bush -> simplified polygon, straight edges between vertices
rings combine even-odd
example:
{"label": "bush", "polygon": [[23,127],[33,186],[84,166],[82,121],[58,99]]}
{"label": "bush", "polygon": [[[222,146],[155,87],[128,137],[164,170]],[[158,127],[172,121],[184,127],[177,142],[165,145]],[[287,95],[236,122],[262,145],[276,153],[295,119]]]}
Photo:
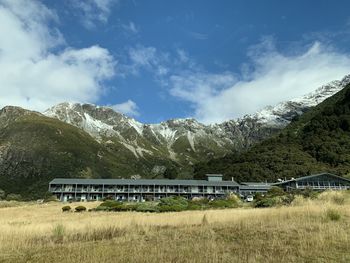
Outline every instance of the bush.
{"label": "bush", "polygon": [[229,200],[221,199],[217,199],[209,202],[209,206],[213,208],[230,208],[237,207],[237,203],[236,200]]}
{"label": "bush", "polygon": [[282,196],[281,195],[281,200],[283,205],[291,205],[295,197],[295,195],[291,194],[286,194]]}
{"label": "bush", "polygon": [[142,204],[138,204],[136,208],[136,211],[141,212],[159,212],[159,207],[154,203],[140,203]]}
{"label": "bush", "polygon": [[201,205],[196,203],[190,202],[189,203],[187,209],[188,210],[201,210],[207,208],[207,206],[205,205]]}
{"label": "bush", "polygon": [[71,211],[71,207],[69,206],[63,206],[62,208],[62,212],[67,212]]}
{"label": "bush", "polygon": [[267,195],[271,197],[281,196],[285,195],[285,191],[281,188],[279,187],[273,186],[268,190]]}
{"label": "bush", "polygon": [[341,217],[341,214],[339,213],[340,212],[334,209],[328,209],[326,212],[326,217],[332,221],[339,221]]}
{"label": "bush", "polygon": [[90,210],[91,211],[112,211],[107,207],[103,206],[99,206],[97,207]]}
{"label": "bush", "polygon": [[46,197],[44,200],[44,202],[54,202],[59,201],[55,195],[53,195]]}
{"label": "bush", "polygon": [[86,207],[84,206],[78,206],[75,208],[75,212],[82,212],[86,211]]}
{"label": "bush", "polygon": [[177,196],[175,197],[170,197],[162,198],[157,206],[160,212],[175,212],[182,211],[186,210],[188,206],[188,202],[186,198]]}
{"label": "bush", "polygon": [[20,194],[13,194],[11,193],[7,195],[6,198],[7,201],[21,201],[22,199],[22,198]]}
{"label": "bush", "polygon": [[283,203],[282,198],[277,196],[275,197],[266,197],[259,200],[257,200],[254,202],[254,206],[257,207],[264,208],[269,207],[273,207],[278,205],[282,205]]}
{"label": "bush", "polygon": [[319,192],[315,191],[310,188],[306,188],[303,190],[294,190],[293,193],[295,195],[300,195],[304,197],[304,198],[315,199],[319,196]]}
{"label": "bush", "polygon": [[5,199],[6,195],[5,191],[1,189],[0,190],[0,200],[1,200]]}

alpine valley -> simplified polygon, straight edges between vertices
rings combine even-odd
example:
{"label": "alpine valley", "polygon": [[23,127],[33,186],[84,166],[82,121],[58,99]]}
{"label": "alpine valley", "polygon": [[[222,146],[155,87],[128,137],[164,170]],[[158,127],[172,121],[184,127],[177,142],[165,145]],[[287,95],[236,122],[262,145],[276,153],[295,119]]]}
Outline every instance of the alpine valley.
{"label": "alpine valley", "polygon": [[111,109],[90,104],[82,104],[65,102],[54,106],[42,113],[27,110],[12,106],[7,106],[0,110],[0,184],[7,193],[17,193],[26,198],[35,198],[43,196],[47,189],[48,182],[55,177],[108,178],[192,178],[198,163],[216,162],[234,154],[246,151],[256,144],[278,133],[292,121],[341,90],[350,83],[350,74],[341,80],[329,83],[302,97],[281,103],[275,106],[269,106],[252,115],[247,115],[240,119],[227,121],[219,124],[204,125],[193,119],[173,119],[157,124],[144,124]]}

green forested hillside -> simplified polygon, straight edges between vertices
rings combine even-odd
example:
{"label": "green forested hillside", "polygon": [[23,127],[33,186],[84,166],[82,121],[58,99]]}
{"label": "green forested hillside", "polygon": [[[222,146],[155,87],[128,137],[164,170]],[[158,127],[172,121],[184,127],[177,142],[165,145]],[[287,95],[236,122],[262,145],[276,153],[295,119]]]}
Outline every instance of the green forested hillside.
{"label": "green forested hillside", "polygon": [[[115,144],[108,146],[99,143],[87,133],[75,127],[55,119],[49,118],[37,113],[14,107],[6,107],[0,111],[0,186],[7,194],[12,193],[20,194],[25,198],[42,198],[47,191],[49,181],[56,177],[109,178],[122,178],[152,168],[154,163],[141,160],[134,160],[131,152]],[[162,159],[153,161],[162,164]],[[164,165],[170,165],[164,162]]]}
{"label": "green forested hillside", "polygon": [[274,181],[278,178],[286,178],[297,177],[309,174],[323,171],[327,171],[342,175],[347,175],[350,171],[350,84],[346,88],[329,98],[294,121],[279,134],[254,146],[246,152],[239,154],[232,154],[220,159],[212,160],[207,163],[201,163],[195,166],[195,177],[201,177],[203,173],[210,172],[222,173],[228,178],[233,177],[238,181],[259,181],[263,180]]}

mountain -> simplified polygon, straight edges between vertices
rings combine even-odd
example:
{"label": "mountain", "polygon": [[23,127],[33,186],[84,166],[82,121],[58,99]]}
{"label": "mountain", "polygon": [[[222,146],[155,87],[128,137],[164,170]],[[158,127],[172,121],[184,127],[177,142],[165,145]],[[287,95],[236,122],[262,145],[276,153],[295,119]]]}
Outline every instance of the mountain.
{"label": "mountain", "polygon": [[350,74],[339,81],[334,81],[302,97],[281,103],[273,107],[269,106],[253,115],[247,115],[240,119],[227,121],[219,124],[205,125],[193,119],[175,119],[156,124],[144,124],[106,107],[101,107],[89,104],[67,103],[61,103],[45,111],[44,115],[54,118],[75,126],[87,132],[100,143],[106,145],[117,145],[133,154],[132,159],[147,160],[153,157],[167,159],[188,172],[185,168],[197,162],[225,156],[233,151],[240,151],[248,148],[252,145],[278,132],[289,124],[292,120],[342,89],[350,82]]}
{"label": "mountain", "polygon": [[169,167],[169,163],[165,160],[150,159],[149,162],[137,162],[132,160],[133,154],[115,146],[111,147],[107,144],[101,144],[83,130],[55,119],[47,117],[39,113],[16,107],[7,106],[0,110],[0,188],[9,193],[18,193],[27,198],[42,197],[47,190],[48,182],[56,177],[108,178],[121,178],[132,175],[139,171],[144,171],[153,167],[153,163],[159,163]]}
{"label": "mountain", "polygon": [[[26,198],[42,197],[47,190],[48,181],[56,177],[109,178],[175,178],[193,178],[193,166],[199,171],[204,171],[205,163],[211,171],[219,172],[223,171],[227,176],[236,175],[238,171],[247,178],[253,174],[230,165],[238,160],[237,153],[245,151],[258,142],[279,132],[290,122],[309,113],[312,107],[343,88],[350,80],[349,75],[341,81],[336,81],[322,87],[304,97],[279,104],[274,107],[268,107],[255,114],[218,124],[205,125],[193,119],[175,119],[156,124],[143,124],[109,108],[86,104],[61,103],[42,113],[27,110],[17,107],[7,106],[0,110],[0,188],[9,193],[19,193]],[[262,157],[268,161],[271,156],[265,152]],[[269,178],[263,172],[259,178]],[[320,167],[318,162],[314,162],[315,166]],[[282,144],[286,151],[290,150]]]}
{"label": "mountain", "polygon": [[278,134],[251,147],[248,151],[238,154],[232,154],[204,163],[197,164],[195,168],[196,177],[200,178],[203,173],[215,171],[221,173],[230,178],[233,177],[239,181],[275,181],[280,178],[290,179],[314,173],[326,171],[345,176],[349,176],[350,170],[350,84],[347,84],[345,88],[335,94],[304,114],[297,118]]}

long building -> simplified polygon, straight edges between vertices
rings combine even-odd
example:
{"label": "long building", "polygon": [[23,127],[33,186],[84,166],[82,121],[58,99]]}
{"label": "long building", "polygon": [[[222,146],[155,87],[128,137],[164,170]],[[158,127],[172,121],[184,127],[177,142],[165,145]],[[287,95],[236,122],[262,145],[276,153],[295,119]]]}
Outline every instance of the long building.
{"label": "long building", "polygon": [[155,200],[169,196],[182,196],[187,198],[200,197],[218,197],[223,196],[229,193],[239,193],[239,184],[234,181],[222,181],[222,175],[216,174],[207,174],[207,180],[180,180],[158,179],[141,179],[137,180],[127,179],[78,179],[58,178],[51,181],[49,185],[49,191],[56,195],[58,199],[62,201],[75,200],[87,201],[94,200],[100,200],[107,197],[122,201],[134,201]]}
{"label": "long building", "polygon": [[125,201],[134,201],[157,200],[164,197],[173,196],[182,196],[187,198],[200,197],[216,198],[224,196],[231,193],[235,193],[244,197],[258,193],[265,193],[273,186],[277,186],[282,188],[287,191],[309,188],[313,190],[324,190],[328,189],[337,190],[350,189],[350,180],[345,178],[328,173],[323,173],[287,180],[281,180],[275,183],[246,182],[239,184],[233,180],[229,181],[222,181],[222,174],[206,174],[207,180],[180,180],[158,179],[140,179],[136,180],[128,179],[80,179],[56,178],[49,183],[49,191],[56,195],[59,200],[64,201],[74,200],[87,201],[100,200],[108,197],[116,200]]}

